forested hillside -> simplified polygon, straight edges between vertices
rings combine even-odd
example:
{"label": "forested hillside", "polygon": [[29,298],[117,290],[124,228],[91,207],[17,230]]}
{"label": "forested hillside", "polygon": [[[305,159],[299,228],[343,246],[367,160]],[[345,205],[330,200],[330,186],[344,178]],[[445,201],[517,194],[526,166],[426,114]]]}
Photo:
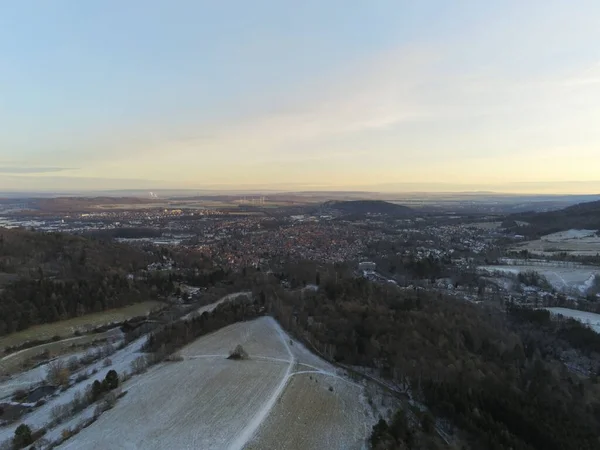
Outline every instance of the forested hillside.
{"label": "forested hillside", "polygon": [[509,217],[510,220],[523,221],[529,223],[529,227],[520,227],[520,232],[525,233],[525,232],[539,235],[549,234],[560,231],[571,229],[583,229],[600,230],[600,201],[582,203],[560,210],[541,213],[528,213],[516,214]]}
{"label": "forested hillside", "polygon": [[121,306],[148,299],[149,292],[146,286],[129,279],[127,275],[145,267],[154,259],[153,255],[124,245],[58,233],[42,233],[13,229],[0,229],[0,317],[0,335],[24,329],[30,326]]}
{"label": "forested hillside", "polygon": [[[464,436],[468,449],[600,449],[600,386],[597,379],[581,379],[568,371],[564,365],[546,354],[542,343],[530,338],[529,329],[495,310],[483,310],[479,306],[424,291],[402,290],[389,286],[383,286],[338,274],[335,278],[323,276],[319,291],[281,292],[271,296],[266,289],[268,307],[288,330],[333,361],[349,365],[362,365],[379,369],[381,374],[401,386],[429,407],[436,416],[450,420]],[[373,447],[378,449],[423,448],[404,428],[404,420],[380,425],[373,438]]]}

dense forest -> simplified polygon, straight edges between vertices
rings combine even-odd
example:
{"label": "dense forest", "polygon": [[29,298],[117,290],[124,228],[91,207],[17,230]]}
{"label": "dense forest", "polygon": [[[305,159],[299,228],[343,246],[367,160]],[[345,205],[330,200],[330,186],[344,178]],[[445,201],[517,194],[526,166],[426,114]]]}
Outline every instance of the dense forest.
{"label": "dense forest", "polygon": [[[318,291],[284,292],[266,292],[268,310],[277,317],[285,328],[334,362],[350,365],[361,365],[377,368],[383,376],[406,388],[412,396],[427,405],[436,416],[450,420],[465,436],[466,448],[483,449],[600,449],[600,386],[595,379],[583,379],[569,372],[563,364],[549,356],[543,357],[537,340],[526,339],[528,327],[523,327],[501,312],[419,290],[401,290],[394,287],[374,284],[339,271],[335,277],[325,274],[321,275],[321,287]],[[410,442],[390,440],[401,421],[379,426],[379,432],[386,439],[376,442],[375,448],[423,448],[412,436]]]}
{"label": "dense forest", "polygon": [[122,306],[149,299],[156,291],[151,282],[135,281],[127,276],[144,268],[159,256],[124,245],[58,233],[42,233],[16,229],[0,229],[0,335],[24,329],[30,326]]}
{"label": "dense forest", "polygon": [[[512,216],[504,223],[512,229],[521,234],[533,237],[552,233],[569,229],[581,229],[600,230],[600,201],[595,201],[577,204],[561,210],[539,213],[532,212],[516,214]],[[523,227],[518,227],[515,221],[521,221],[526,222],[530,225]]]}

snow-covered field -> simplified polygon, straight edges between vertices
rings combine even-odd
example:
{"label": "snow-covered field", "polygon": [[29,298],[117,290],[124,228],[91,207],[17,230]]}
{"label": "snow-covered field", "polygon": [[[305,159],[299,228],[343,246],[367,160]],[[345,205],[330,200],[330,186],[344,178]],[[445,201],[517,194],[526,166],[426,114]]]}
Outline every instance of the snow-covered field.
{"label": "snow-covered field", "polygon": [[487,266],[482,266],[478,269],[490,273],[499,272],[512,274],[516,275],[523,272],[534,271],[545,277],[548,281],[555,289],[560,290],[567,291],[575,289],[581,293],[585,293],[593,284],[595,276],[600,274],[600,268],[592,266],[575,266],[571,267],[555,265],[555,266],[530,264],[532,265]]}
{"label": "snow-covered field", "polygon": [[227,357],[237,344],[241,344],[251,357],[268,357],[281,359],[285,361],[289,361],[289,354],[279,334],[278,325],[273,325],[270,318],[261,318],[257,320],[246,322],[240,322],[226,327],[214,333],[205,336],[184,348],[179,353],[185,358],[203,358],[207,356],[216,355]]}
{"label": "snow-covered field", "polygon": [[532,253],[542,255],[549,255],[558,252],[566,252],[570,254],[583,256],[588,255],[595,255],[600,252],[600,237],[595,230],[584,230],[570,229],[572,230],[563,231],[543,236],[540,239],[523,243],[513,248],[516,251],[525,249]]}
{"label": "snow-covered field", "polygon": [[222,359],[188,360],[156,367],[146,375],[132,380],[132,386],[127,386],[128,394],[118,402],[114,409],[103,414],[96,423],[65,443],[61,448],[70,449],[96,449],[119,448],[152,449],[197,449],[226,448],[244,427],[246,422],[261,406],[264,400],[279,382],[287,367],[286,363],[265,363],[261,361],[233,361]]}
{"label": "snow-covered field", "polygon": [[[364,401],[363,387],[345,379],[337,369],[311,353],[303,346],[286,335],[274,319],[264,317],[251,321],[234,324],[199,339],[181,350],[183,361],[162,364],[151,369],[147,374],[136,377],[124,385],[127,395],[111,410],[106,412],[93,424],[63,444],[60,448],[69,449],[141,448],[148,449],[183,448],[240,450],[244,448],[343,449],[362,448],[375,419]],[[239,343],[249,354],[249,360],[233,361],[226,359],[229,353]]]}
{"label": "snow-covered field", "polygon": [[598,333],[600,333],[600,314],[588,312],[559,307],[551,307],[545,309],[549,310],[553,314],[558,314],[578,320],[578,321],[587,325],[591,328]]}

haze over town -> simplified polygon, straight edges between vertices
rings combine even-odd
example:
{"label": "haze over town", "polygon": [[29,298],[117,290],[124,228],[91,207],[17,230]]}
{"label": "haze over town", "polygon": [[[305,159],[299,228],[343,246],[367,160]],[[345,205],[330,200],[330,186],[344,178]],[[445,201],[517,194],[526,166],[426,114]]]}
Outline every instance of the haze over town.
{"label": "haze over town", "polygon": [[600,193],[600,50],[599,3],[593,0],[559,1],[448,2],[444,1],[311,1],[295,3],[272,1],[221,3],[184,0],[174,2],[109,0],[100,4],[85,2],[41,2],[34,7],[19,1],[3,7],[0,16],[0,82],[4,88],[0,105],[0,191],[61,191],[127,189],[357,190],[386,192],[485,191],[532,193]]}

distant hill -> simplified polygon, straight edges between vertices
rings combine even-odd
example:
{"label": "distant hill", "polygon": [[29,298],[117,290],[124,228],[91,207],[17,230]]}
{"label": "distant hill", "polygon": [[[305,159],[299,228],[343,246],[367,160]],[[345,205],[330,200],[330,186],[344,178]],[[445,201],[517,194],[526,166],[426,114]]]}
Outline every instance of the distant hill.
{"label": "distant hill", "polygon": [[408,207],[380,200],[357,200],[355,201],[329,201],[323,204],[324,207],[344,214],[353,215],[379,214],[397,217],[409,217],[414,215],[415,211]]}
{"label": "distant hill", "polygon": [[600,230],[600,201],[594,201],[574,205],[560,210],[540,213],[531,212],[512,215],[508,219],[527,222],[540,234],[547,234],[570,229],[585,229]]}

